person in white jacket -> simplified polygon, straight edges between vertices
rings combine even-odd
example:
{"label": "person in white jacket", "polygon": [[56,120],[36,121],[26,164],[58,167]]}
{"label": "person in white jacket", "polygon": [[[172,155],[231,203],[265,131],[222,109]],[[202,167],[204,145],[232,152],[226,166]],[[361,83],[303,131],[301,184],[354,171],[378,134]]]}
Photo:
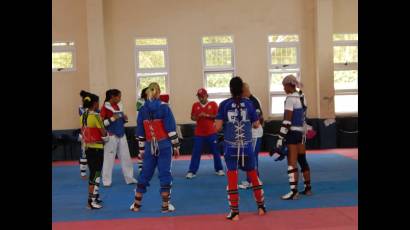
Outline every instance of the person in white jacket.
{"label": "person in white jacket", "polygon": [[109,140],[104,146],[104,158],[102,174],[102,181],[104,186],[107,187],[111,186],[112,182],[112,172],[115,160],[115,156],[117,155],[120,161],[124,178],[127,184],[135,184],[137,182],[134,176],[133,164],[131,159],[127,140],[125,134],[125,129],[124,124],[128,122],[128,118],[125,114],[121,100],[121,92],[117,89],[111,89],[106,92],[106,98],[104,104],[101,109],[100,115],[102,118],[105,126],[109,135]]}

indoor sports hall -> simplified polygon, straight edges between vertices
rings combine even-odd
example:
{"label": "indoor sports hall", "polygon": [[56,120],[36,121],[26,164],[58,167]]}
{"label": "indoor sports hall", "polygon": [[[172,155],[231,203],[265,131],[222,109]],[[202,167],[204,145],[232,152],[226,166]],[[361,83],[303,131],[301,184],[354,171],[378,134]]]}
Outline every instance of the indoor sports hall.
{"label": "indoor sports hall", "polygon": [[80,229],[216,229],[358,229],[358,0],[59,0],[52,0],[52,228],[57,230]]}

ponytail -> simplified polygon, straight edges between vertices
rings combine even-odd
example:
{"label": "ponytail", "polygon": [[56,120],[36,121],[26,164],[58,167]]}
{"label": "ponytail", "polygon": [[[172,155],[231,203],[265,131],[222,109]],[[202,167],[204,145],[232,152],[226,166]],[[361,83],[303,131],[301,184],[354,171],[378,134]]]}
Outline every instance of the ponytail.
{"label": "ponytail", "polygon": [[85,97],[90,95],[92,93],[82,90],[80,91],[80,95],[84,100]]}
{"label": "ponytail", "polygon": [[98,103],[99,99],[99,97],[97,95],[89,93],[89,95],[85,96],[83,99],[83,108],[87,109],[91,108],[94,104],[94,103]]}
{"label": "ponytail", "polygon": [[236,105],[236,107],[238,111],[238,118],[240,122],[242,120],[241,111],[240,101],[241,101],[243,90],[243,83],[242,79],[238,76],[235,76],[235,77],[231,79],[229,84],[230,86],[230,90],[232,98],[233,98]]}
{"label": "ponytail", "polygon": [[145,100],[147,99],[147,93],[148,87],[144,87],[146,88],[142,89],[140,97],[141,98]]}

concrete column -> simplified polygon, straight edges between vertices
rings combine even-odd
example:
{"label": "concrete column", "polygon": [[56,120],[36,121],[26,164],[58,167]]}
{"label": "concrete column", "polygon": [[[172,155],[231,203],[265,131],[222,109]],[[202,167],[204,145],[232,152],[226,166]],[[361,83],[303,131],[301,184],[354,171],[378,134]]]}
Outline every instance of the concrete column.
{"label": "concrete column", "polygon": [[103,12],[103,0],[87,0],[86,6],[87,12],[87,21],[88,43],[89,65],[89,90],[93,93],[97,94],[101,97],[100,101],[104,100],[105,96],[105,92],[108,88],[108,81],[106,63],[106,57],[104,35]]}
{"label": "concrete column", "polygon": [[317,89],[317,96],[318,112],[319,118],[335,118],[334,101],[333,58],[333,0],[316,0],[316,67]]}

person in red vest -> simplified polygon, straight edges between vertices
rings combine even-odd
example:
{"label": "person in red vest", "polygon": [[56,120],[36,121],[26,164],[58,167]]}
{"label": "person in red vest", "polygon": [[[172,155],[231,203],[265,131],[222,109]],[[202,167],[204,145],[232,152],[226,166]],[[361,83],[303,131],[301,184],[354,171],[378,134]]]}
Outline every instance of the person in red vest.
{"label": "person in red vest", "polygon": [[85,154],[87,159],[89,170],[89,181],[88,190],[89,194],[88,199],[88,209],[98,209],[102,208],[101,202],[102,202],[99,198],[99,188],[101,176],[101,171],[103,166],[104,156],[104,142],[107,141],[107,133],[105,129],[102,121],[99,115],[96,111],[99,106],[99,97],[93,94],[83,95],[83,103],[84,113],[80,116],[82,140],[84,144]]}
{"label": "person in red vest", "polygon": [[195,177],[199,167],[203,144],[206,143],[210,148],[211,153],[213,154],[214,164],[214,168],[217,175],[221,176],[225,175],[222,164],[220,154],[217,148],[217,132],[214,123],[216,115],[218,111],[218,105],[213,101],[208,101],[208,96],[207,92],[203,87],[197,91],[197,96],[199,101],[194,103],[192,107],[191,118],[194,121],[196,121],[196,127],[195,132],[194,143],[189,170],[186,176],[187,179],[191,179]]}

